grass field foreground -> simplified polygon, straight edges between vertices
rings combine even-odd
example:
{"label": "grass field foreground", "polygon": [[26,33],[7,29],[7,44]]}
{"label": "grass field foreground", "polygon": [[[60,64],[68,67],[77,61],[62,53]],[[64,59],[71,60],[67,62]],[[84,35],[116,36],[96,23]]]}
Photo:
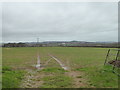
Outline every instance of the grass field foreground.
{"label": "grass field foreground", "polygon": [[[13,69],[10,71],[4,72],[3,75],[3,82],[5,86],[7,84],[6,80],[9,75],[13,75],[12,74],[14,70],[16,74],[13,74],[18,77],[19,77],[16,71],[20,74],[21,79],[20,80],[16,79],[19,83],[22,78],[23,80],[22,76],[27,75],[29,74],[22,73],[21,75],[18,70],[22,71],[26,71],[26,73],[27,73],[29,70],[31,75],[32,73],[34,78],[34,83],[38,83],[39,84],[34,87],[45,88],[64,88],[71,87],[75,88],[76,86],[74,85],[77,85],[78,88],[88,88],[93,87],[102,88],[106,87],[107,88],[117,88],[118,86],[118,77],[114,74],[108,68],[103,65],[108,48],[98,48],[78,47],[22,47],[24,48],[19,47],[17,48],[3,48],[3,60],[2,58],[3,67],[9,66]],[[47,55],[50,54],[54,56],[60,60],[63,64],[69,68],[69,72],[68,70],[67,72],[61,69],[60,68],[59,64],[57,63],[53,60],[46,66],[44,66],[44,69],[40,71],[37,71],[34,66],[36,65],[37,59],[37,52],[38,50],[40,54],[41,64],[44,65],[46,61],[50,59],[51,58]],[[19,84],[15,85],[14,87],[19,87]],[[9,89],[9,85],[4,87],[8,87]],[[51,83],[55,83],[54,85]],[[33,72],[35,73],[34,75]],[[26,86],[29,87],[31,86]]]}

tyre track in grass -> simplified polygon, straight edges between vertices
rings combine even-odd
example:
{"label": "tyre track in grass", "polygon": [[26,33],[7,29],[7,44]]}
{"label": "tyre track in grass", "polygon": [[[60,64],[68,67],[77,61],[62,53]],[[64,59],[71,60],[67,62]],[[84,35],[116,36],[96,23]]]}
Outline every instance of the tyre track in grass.
{"label": "tyre track in grass", "polygon": [[[27,71],[27,75],[26,73],[25,78],[22,83],[21,88],[38,88],[43,85],[44,82],[42,78],[46,77],[45,73],[44,72],[40,72],[38,71],[44,68],[41,68],[40,61],[40,57],[38,54],[37,59],[37,64],[35,66],[37,70],[28,69]],[[62,68],[68,72],[63,73],[65,74],[64,75],[72,78],[73,80],[73,86],[71,87],[75,88],[86,87],[89,85],[85,82],[87,81],[83,78],[81,77],[83,77],[83,73],[79,71],[75,71],[71,70],[66,66],[57,58],[54,56],[50,54],[48,54],[51,58],[44,64],[47,65],[51,59],[54,59],[61,67]],[[47,75],[48,76],[51,74]]]}
{"label": "tyre track in grass", "polygon": [[40,69],[41,66],[40,61],[40,56],[38,53],[37,60],[36,68],[39,69]]}
{"label": "tyre track in grass", "polygon": [[[32,66],[34,66],[34,69],[28,69],[26,70],[27,72],[24,78],[24,80],[22,82],[21,86],[20,86],[21,88],[39,88],[43,84],[42,78],[44,77],[44,73],[40,73],[39,70],[43,69],[43,67],[41,68],[41,64],[40,64],[40,56],[39,53],[37,54],[37,64]],[[35,69],[35,68],[37,68]],[[36,69],[38,69],[36,70]]]}
{"label": "tyre track in grass", "polygon": [[[25,76],[23,82],[22,80],[22,85],[19,87],[24,88],[39,88],[41,86],[43,86],[41,85],[45,82],[41,79],[47,76],[50,76],[52,74],[50,73],[49,75],[45,75],[45,73],[41,72],[38,71],[43,69],[45,68],[41,67],[40,61],[40,57],[41,56],[37,55],[37,63],[34,67],[38,70],[33,69],[35,70],[31,69],[27,69],[27,72]],[[51,55],[48,56],[52,57],[44,64],[47,65],[49,63],[51,59],[54,59],[61,67],[62,68],[65,70],[69,70],[68,69],[64,64],[63,66],[62,62],[55,57]]]}
{"label": "tyre track in grass", "polygon": [[73,71],[69,69],[67,69],[69,68],[62,64],[62,63],[59,59],[54,56],[50,54],[48,54],[48,55],[58,62],[60,64],[61,68],[64,68],[62,69],[69,71],[64,74],[72,78],[73,78],[73,83],[74,81],[73,85],[74,84],[73,86],[74,88],[87,87],[89,86],[85,78],[83,78],[84,74],[83,76],[83,72],[77,71]]}
{"label": "tyre track in grass", "polygon": [[54,60],[58,62],[62,69],[63,68],[64,70],[68,70],[68,67],[67,67],[58,59],[52,55],[51,54],[47,54],[54,59]]}
{"label": "tyre track in grass", "polygon": [[22,82],[21,86],[19,87],[24,88],[39,88],[43,83],[42,79],[44,76],[44,74],[39,72],[40,71],[34,70],[29,70],[31,69],[25,71],[27,71],[27,72],[25,76],[23,81]]}
{"label": "tyre track in grass", "polygon": [[64,73],[68,76],[73,78],[73,83],[74,81],[73,86],[75,88],[83,88],[88,87],[88,84],[85,78],[82,77],[84,76],[82,72],[78,71],[71,71]]}

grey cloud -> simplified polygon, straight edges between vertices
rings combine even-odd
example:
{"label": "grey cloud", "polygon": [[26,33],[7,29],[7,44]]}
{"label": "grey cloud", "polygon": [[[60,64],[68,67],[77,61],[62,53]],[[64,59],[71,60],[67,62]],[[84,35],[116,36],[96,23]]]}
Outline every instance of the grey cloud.
{"label": "grey cloud", "polygon": [[[96,41],[117,41],[117,33],[118,29],[117,25],[118,21],[117,3],[110,2],[108,3],[86,3],[67,3],[63,2],[65,3],[4,3],[2,9],[3,7],[3,13],[2,11],[3,16],[2,20],[3,28],[3,38],[4,42],[8,42],[13,41],[17,42],[22,41],[28,41],[35,40],[32,38],[39,37],[40,37],[42,41],[53,40],[77,40]],[[20,38],[15,38],[18,37]]]}

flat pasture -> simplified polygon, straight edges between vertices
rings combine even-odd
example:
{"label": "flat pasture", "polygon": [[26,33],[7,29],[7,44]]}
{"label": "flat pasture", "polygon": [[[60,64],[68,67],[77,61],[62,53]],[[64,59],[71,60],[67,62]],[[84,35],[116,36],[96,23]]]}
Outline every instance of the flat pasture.
{"label": "flat pasture", "polygon": [[[104,63],[108,48],[104,48],[84,47],[16,47],[12,48],[2,48],[2,57],[3,77],[2,75],[3,83],[3,87],[5,88],[13,88],[20,87],[29,88],[117,88],[118,86],[118,76],[110,71],[106,66],[105,68]],[[39,53],[40,59],[41,69],[38,70],[35,66],[37,63],[37,56]],[[51,58],[50,55],[51,55],[58,59],[68,70],[63,70],[65,69],[61,68],[60,64],[53,59],[55,58]],[[19,78],[15,80],[10,80],[9,75],[10,77],[13,73],[14,78]],[[13,83],[11,87],[11,84],[7,85],[8,81],[9,79],[9,83]],[[17,84],[17,80],[20,82],[18,83]],[[13,82],[11,81],[15,81],[15,83]],[[49,62],[46,61],[50,60],[49,61]]]}

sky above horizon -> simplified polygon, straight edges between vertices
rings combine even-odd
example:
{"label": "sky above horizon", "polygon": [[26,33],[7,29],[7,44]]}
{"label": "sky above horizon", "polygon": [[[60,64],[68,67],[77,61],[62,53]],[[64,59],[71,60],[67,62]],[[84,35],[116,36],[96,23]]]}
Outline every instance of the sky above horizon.
{"label": "sky above horizon", "polygon": [[118,3],[112,2],[80,2],[76,3],[70,2],[51,2],[27,3],[23,2],[25,3],[3,3],[2,6],[2,34],[3,42],[35,42],[37,37],[39,37],[40,41],[70,41],[74,40],[79,41],[101,41],[99,42],[106,41],[118,41]]}

